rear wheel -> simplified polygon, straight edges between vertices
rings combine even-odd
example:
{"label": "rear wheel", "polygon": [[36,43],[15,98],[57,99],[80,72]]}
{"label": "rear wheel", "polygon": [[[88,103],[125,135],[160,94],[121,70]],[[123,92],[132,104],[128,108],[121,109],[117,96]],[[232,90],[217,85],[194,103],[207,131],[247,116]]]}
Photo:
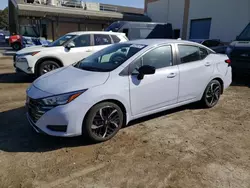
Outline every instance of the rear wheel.
{"label": "rear wheel", "polygon": [[114,136],[115,136],[122,126],[123,124],[124,116],[123,112],[119,106],[114,103],[110,102],[104,102],[98,104],[91,108],[91,109],[88,113],[82,127],[83,136],[85,136],[95,142],[101,142],[106,141],[110,139]]}
{"label": "rear wheel", "polygon": [[201,101],[206,108],[211,108],[215,106],[218,102],[220,98],[220,96],[222,92],[222,87],[219,81],[217,80],[212,80],[208,85],[203,95],[203,97]]}
{"label": "rear wheel", "polygon": [[60,68],[60,66],[57,62],[49,60],[42,62],[39,66],[37,71],[37,75],[38,77],[49,72],[54,70],[58,68]]}

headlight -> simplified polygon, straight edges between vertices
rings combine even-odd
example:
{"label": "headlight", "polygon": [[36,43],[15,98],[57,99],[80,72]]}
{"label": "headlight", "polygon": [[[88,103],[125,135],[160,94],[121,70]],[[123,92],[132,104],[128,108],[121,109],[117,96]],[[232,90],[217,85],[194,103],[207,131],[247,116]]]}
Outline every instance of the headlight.
{"label": "headlight", "polygon": [[87,90],[83,90],[81,91],[73,92],[59,95],[55,96],[53,96],[42,99],[43,103],[48,106],[53,106],[64,105],[68,103],[69,103],[75,99]]}

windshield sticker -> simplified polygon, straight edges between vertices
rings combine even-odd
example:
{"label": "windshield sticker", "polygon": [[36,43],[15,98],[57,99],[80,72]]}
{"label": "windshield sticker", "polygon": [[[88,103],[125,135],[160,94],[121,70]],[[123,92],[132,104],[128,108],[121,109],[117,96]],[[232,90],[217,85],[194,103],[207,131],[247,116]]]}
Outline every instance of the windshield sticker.
{"label": "windshield sticker", "polygon": [[134,44],[129,47],[137,48],[141,49],[145,47],[147,45]]}

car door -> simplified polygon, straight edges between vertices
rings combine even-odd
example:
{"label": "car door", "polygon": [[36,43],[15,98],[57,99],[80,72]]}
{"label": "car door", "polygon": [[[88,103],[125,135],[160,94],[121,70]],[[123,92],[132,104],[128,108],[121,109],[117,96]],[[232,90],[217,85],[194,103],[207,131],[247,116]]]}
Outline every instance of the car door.
{"label": "car door", "polygon": [[94,44],[93,51],[96,52],[112,44],[112,41],[110,35],[104,34],[94,34]]}
{"label": "car door", "polygon": [[200,46],[182,44],[178,44],[177,46],[178,52],[178,59],[179,65],[178,65],[180,73],[180,78],[179,93],[178,102],[188,101],[189,100],[193,100],[200,96],[204,91],[204,89],[207,85],[210,80],[211,76],[212,76],[214,67],[212,62],[213,61],[208,58],[209,53],[207,49],[199,47]]}
{"label": "car door", "polygon": [[[134,63],[130,64],[130,74],[129,79],[130,95],[130,99],[132,114],[134,116],[138,115],[171,105],[177,102],[178,93],[179,73],[178,66],[174,64],[174,58],[172,49],[172,45],[163,45],[165,46],[160,46],[153,49],[148,52],[141,57],[137,59]],[[155,74],[151,75],[145,75],[142,80],[138,80],[138,68],[144,65],[148,65],[152,66],[156,68]]]}
{"label": "car door", "polygon": [[68,60],[64,62],[68,64],[72,64],[80,60],[87,57],[93,53],[93,47],[91,44],[91,35],[87,34],[83,34],[85,35],[81,35],[72,40],[71,43],[74,44],[74,47],[72,47],[69,49],[65,48],[65,55],[67,56],[64,58]]}

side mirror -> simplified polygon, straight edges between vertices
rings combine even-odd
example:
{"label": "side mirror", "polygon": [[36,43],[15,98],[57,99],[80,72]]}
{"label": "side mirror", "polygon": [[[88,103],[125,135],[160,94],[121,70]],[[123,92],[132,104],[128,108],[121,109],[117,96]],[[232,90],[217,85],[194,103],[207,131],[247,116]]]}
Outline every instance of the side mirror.
{"label": "side mirror", "polygon": [[127,49],[126,48],[122,48],[121,51],[121,52],[126,53],[127,51]]}
{"label": "side mirror", "polygon": [[143,65],[145,66],[140,67],[138,70],[139,73],[137,77],[139,79],[137,80],[142,80],[144,77],[144,75],[150,75],[155,74],[155,67],[147,65]]}
{"label": "side mirror", "polygon": [[67,44],[66,48],[69,50],[70,50],[70,49],[75,47],[75,44],[72,42],[71,42]]}

